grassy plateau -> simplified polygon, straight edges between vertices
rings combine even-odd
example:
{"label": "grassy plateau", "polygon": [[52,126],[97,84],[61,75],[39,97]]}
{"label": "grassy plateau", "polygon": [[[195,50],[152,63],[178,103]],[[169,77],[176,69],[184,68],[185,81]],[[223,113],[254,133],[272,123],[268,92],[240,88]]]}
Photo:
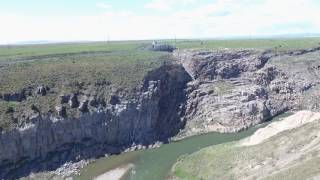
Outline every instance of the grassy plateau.
{"label": "grassy plateau", "polygon": [[[23,125],[35,110],[29,110],[35,106],[40,112],[44,114],[52,111],[56,105],[58,97],[62,94],[79,93],[97,97],[101,101],[107,101],[111,94],[115,93],[123,98],[128,97],[136,92],[138,87],[146,73],[160,66],[166,61],[170,61],[172,54],[165,52],[156,52],[147,50],[152,41],[125,41],[121,42],[104,42],[70,43],[35,45],[0,45],[0,130]],[[276,49],[283,50],[309,48],[319,46],[320,38],[302,38],[300,39],[277,39],[223,40],[161,40],[160,42],[168,43],[176,46],[178,50],[187,49],[219,49],[223,48],[240,49],[246,48],[255,49]],[[1,98],[2,95],[19,93],[22,91],[29,91],[27,97],[22,101],[6,101]],[[44,86],[50,89],[45,97],[35,93],[38,86]],[[221,87],[223,91],[224,86]]]}

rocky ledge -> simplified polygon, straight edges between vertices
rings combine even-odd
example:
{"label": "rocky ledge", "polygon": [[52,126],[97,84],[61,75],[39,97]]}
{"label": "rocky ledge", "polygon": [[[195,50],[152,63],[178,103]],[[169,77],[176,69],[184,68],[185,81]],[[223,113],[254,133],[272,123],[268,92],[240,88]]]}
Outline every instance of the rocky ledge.
{"label": "rocky ledge", "polygon": [[224,133],[237,132],[257,124],[268,120],[290,109],[318,109],[320,101],[316,100],[320,80],[319,78],[320,72],[318,68],[320,56],[319,48],[312,49],[284,52],[263,51],[251,50],[226,50],[210,51],[188,50],[175,52],[176,59],[183,65],[187,72],[191,75],[193,80],[189,82],[186,89],[188,96],[185,113],[183,117],[186,124],[185,128],[180,132],[179,136],[182,137],[215,131]]}
{"label": "rocky ledge", "polygon": [[134,150],[139,148],[156,146],[160,142],[167,142],[168,138],[174,136],[184,126],[184,122],[180,121],[180,116],[179,112],[183,105],[186,97],[183,90],[188,82],[191,78],[181,65],[165,65],[151,72],[145,78],[142,87],[136,98],[124,101],[112,100],[105,107],[101,105],[91,107],[92,103],[84,103],[89,107],[91,111],[83,111],[83,101],[78,101],[77,96],[73,95],[67,98],[57,97],[65,101],[61,104],[67,102],[69,106],[81,110],[79,118],[70,118],[66,117],[63,108],[57,106],[58,116],[50,113],[45,115],[38,114],[30,118],[29,122],[23,126],[0,134],[0,178],[10,179],[29,175],[30,172],[39,172],[47,170],[55,170],[66,162],[97,157],[107,154],[114,154],[130,150]]}

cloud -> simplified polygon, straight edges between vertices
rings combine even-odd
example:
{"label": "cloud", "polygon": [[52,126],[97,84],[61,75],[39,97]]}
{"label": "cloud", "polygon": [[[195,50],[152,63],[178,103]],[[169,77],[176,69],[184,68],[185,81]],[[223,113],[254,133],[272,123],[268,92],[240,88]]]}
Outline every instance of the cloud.
{"label": "cloud", "polygon": [[97,7],[103,9],[110,9],[112,6],[111,5],[106,3],[100,2],[101,3],[97,3],[96,6]]}
{"label": "cloud", "polygon": [[[111,40],[128,40],[145,39],[172,38],[176,35],[179,38],[207,38],[241,36],[253,36],[296,33],[320,33],[320,22],[317,17],[320,17],[320,4],[316,5],[314,0],[254,0],[216,0],[214,2],[193,6],[187,10],[183,8],[175,11],[162,13],[152,13],[147,14],[129,10],[117,11],[110,9],[105,13],[94,14],[90,16],[83,16],[79,15],[69,16],[28,16],[24,14],[8,14],[0,13],[0,43],[19,41],[42,40],[65,41],[90,40],[104,40],[108,33]],[[171,2],[178,2],[178,0],[172,0]]]}
{"label": "cloud", "polygon": [[196,0],[153,0],[153,1],[148,3],[143,6],[148,9],[152,9],[162,11],[166,11],[171,10],[175,7],[173,6],[182,5],[191,4],[196,2]]}
{"label": "cloud", "polygon": [[191,10],[183,10],[175,12],[175,16],[184,20],[188,19],[192,24],[196,24],[200,32],[201,29],[201,34],[209,37],[230,36],[243,36],[260,35],[283,34],[297,33],[314,32],[320,32],[320,23],[317,19],[320,14],[320,6],[314,6],[313,0],[284,0],[280,1],[276,0],[262,0],[258,1],[248,0],[218,0],[213,3],[208,4],[197,7]]}
{"label": "cloud", "polygon": [[150,3],[145,4],[144,7],[146,8],[158,10],[163,11],[169,10],[170,9],[170,5],[165,2],[166,1],[160,0],[155,1]]}

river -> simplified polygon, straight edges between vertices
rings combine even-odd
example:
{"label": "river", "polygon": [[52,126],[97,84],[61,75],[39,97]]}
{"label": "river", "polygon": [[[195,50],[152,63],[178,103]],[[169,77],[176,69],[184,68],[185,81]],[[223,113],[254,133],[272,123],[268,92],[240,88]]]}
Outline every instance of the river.
{"label": "river", "polygon": [[[81,170],[81,175],[74,178],[77,180],[89,180],[95,177],[108,171],[129,163],[134,164],[134,168],[131,171],[128,176],[123,179],[128,180],[161,180],[165,179],[169,172],[172,166],[177,160],[177,159],[183,155],[189,154],[208,146],[219,144],[226,142],[235,141],[242,139],[248,136],[253,134],[257,129],[266,125],[271,122],[268,122],[248,129],[239,133],[225,134],[217,133],[212,133],[191,137],[183,140],[162,145],[160,148],[139,151],[124,153],[120,155],[116,155],[108,157],[101,158],[95,161],[87,166]],[[290,114],[285,114],[274,118],[273,122],[274,121]]]}

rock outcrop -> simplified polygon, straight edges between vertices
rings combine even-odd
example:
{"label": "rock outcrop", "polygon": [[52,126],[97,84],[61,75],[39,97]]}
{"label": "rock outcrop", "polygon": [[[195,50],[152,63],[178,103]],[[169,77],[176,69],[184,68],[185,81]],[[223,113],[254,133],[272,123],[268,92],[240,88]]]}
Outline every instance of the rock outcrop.
{"label": "rock outcrop", "polygon": [[[305,94],[316,87],[314,86],[320,82],[316,73],[309,70],[312,67],[316,66],[317,60],[307,60],[308,56],[317,57],[319,53],[316,48],[296,54],[292,52],[275,53],[271,51],[243,50],[228,50],[206,51],[193,50],[177,51],[175,54],[176,59],[180,62],[192,77],[193,81],[189,82],[187,90],[188,96],[184,118],[186,122],[186,126],[180,134],[182,137],[215,131],[222,132],[236,132],[265,121],[290,109],[297,108],[302,105],[301,100]],[[300,61],[295,62],[295,58],[300,58]],[[308,99],[313,99],[309,95]]]}
{"label": "rock outcrop", "polygon": [[26,96],[24,88],[23,90],[19,91],[21,92],[7,93],[0,95],[0,99],[3,99],[5,101],[9,101],[20,102],[24,100],[25,98],[26,100]]}
{"label": "rock outcrop", "polygon": [[49,89],[43,86],[39,86],[37,89],[37,94],[44,96],[47,94],[47,90]]}
{"label": "rock outcrop", "polygon": [[72,94],[70,97],[69,101],[68,102],[71,108],[77,108],[79,105],[78,95],[76,94]]}
{"label": "rock outcrop", "polygon": [[62,117],[66,117],[67,115],[66,111],[66,107],[64,106],[59,106],[61,105],[57,106],[56,105],[55,109],[57,112],[58,116]]}
{"label": "rock outcrop", "polygon": [[[174,55],[177,60],[176,64],[163,65],[147,74],[134,96],[127,99],[116,93],[101,100],[98,93],[89,93],[85,90],[58,96],[53,105],[55,111],[49,111],[46,115],[35,109],[29,114],[27,123],[8,131],[0,131],[0,178],[10,179],[28,175],[28,173],[46,170],[53,170],[68,161],[77,161],[84,159],[131,150],[142,149],[162,142],[166,142],[172,137],[182,138],[193,135],[215,131],[228,133],[239,131],[268,120],[290,109],[320,109],[319,90],[320,79],[319,62],[320,53],[317,49],[296,52],[280,52],[249,50],[228,50],[206,51],[192,50],[176,51]],[[1,99],[19,101],[28,96],[28,91],[24,89],[23,93],[18,93],[19,98],[14,94],[0,96]],[[47,95],[48,89],[37,88],[38,95]],[[106,84],[108,82],[99,82],[95,85]]]}
{"label": "rock outcrop", "polygon": [[[88,113],[82,113],[79,118],[66,118],[66,108],[63,106],[57,106],[58,116],[51,114],[36,116],[30,119],[29,123],[23,127],[14,129],[0,134],[0,178],[9,179],[27,175],[31,172],[54,169],[65,162],[73,160],[89,158],[100,156],[109,153],[119,153],[134,145],[147,146],[159,141],[166,142],[168,138],[177,134],[184,124],[180,119],[179,111],[184,103],[185,98],[184,89],[187,82],[191,79],[181,65],[168,65],[155,70],[151,72],[146,76],[140,92],[135,99],[131,99],[119,102],[112,101],[112,103],[103,108],[100,106],[93,111],[88,112],[87,108],[90,104],[88,99],[78,102],[78,96],[74,94],[70,96],[69,103],[70,107],[78,107],[80,111],[85,111]],[[61,101],[65,102],[64,96]]]}
{"label": "rock outcrop", "polygon": [[27,97],[32,95],[32,91],[33,91],[32,87],[26,87],[28,88],[24,88],[16,92],[3,93],[2,95],[0,92],[0,100],[2,100],[10,102],[10,101],[15,102],[20,102],[26,99]]}

